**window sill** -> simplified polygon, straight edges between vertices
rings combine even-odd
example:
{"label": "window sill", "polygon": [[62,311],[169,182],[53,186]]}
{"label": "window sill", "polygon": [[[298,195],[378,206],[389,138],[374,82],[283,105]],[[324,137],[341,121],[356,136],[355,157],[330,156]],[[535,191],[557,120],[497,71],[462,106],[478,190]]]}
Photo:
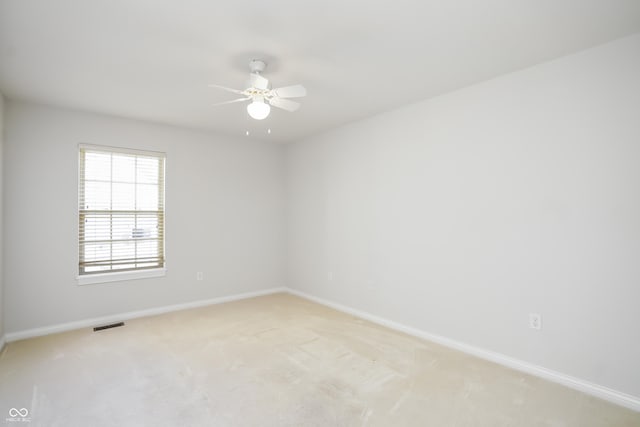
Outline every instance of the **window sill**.
{"label": "window sill", "polygon": [[157,268],[159,269],[154,269],[135,271],[116,272],[110,273],[85,275],[76,277],[78,285],[84,285],[110,282],[134,280],[155,277],[161,277],[166,275],[166,268]]}

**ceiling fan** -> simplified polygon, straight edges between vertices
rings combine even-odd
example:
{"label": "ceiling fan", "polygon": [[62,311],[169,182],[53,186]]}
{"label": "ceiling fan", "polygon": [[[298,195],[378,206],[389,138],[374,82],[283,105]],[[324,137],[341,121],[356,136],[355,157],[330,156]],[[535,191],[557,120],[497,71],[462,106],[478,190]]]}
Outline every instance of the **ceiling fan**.
{"label": "ceiling fan", "polygon": [[306,88],[300,84],[272,89],[268,79],[260,75],[266,67],[266,63],[260,60],[254,60],[249,62],[250,74],[246,89],[242,90],[234,89],[212,83],[208,86],[222,89],[242,96],[244,97],[220,103],[214,105],[222,105],[247,101],[251,101],[247,106],[247,111],[250,116],[257,120],[263,120],[268,116],[271,110],[271,106],[291,112],[298,110],[302,104],[286,98],[294,98],[306,96]]}

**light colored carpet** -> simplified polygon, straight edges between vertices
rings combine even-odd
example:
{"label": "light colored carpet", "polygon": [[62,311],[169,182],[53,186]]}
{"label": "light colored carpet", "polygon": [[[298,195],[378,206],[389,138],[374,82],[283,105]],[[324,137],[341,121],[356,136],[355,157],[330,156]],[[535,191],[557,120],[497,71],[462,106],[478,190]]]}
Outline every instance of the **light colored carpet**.
{"label": "light colored carpet", "polygon": [[[53,426],[396,426],[640,426],[640,414],[580,393],[440,346],[398,333],[291,295],[280,294],[129,321],[124,327],[98,332],[86,329],[10,343],[0,357],[0,421],[8,425]],[[11,407],[29,409],[30,424],[5,420]]]}

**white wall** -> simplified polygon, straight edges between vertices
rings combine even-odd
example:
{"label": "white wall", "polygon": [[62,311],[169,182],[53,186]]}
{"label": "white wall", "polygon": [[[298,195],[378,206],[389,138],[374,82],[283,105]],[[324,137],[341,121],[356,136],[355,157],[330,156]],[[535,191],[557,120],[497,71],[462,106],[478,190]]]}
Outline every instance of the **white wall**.
{"label": "white wall", "polygon": [[[256,142],[160,125],[9,101],[5,117],[5,288],[7,333],[72,321],[265,289],[284,285],[284,183],[282,147],[264,142]],[[166,238],[167,276],[160,278],[80,286],[76,285],[77,265],[77,179],[79,143],[87,143],[162,151],[166,152]],[[204,281],[196,281],[196,271],[204,271]]]}
{"label": "white wall", "polygon": [[[640,34],[635,36],[361,121],[287,147],[288,223],[288,285],[295,289],[420,329],[603,385],[640,397],[640,76]],[[527,328],[529,312],[541,313],[544,327],[538,332]]]}
{"label": "white wall", "polygon": [[3,159],[4,135],[4,117],[5,113],[4,108],[4,98],[1,92],[0,94],[0,351],[2,348],[2,344],[4,333],[4,286],[3,253],[3,174],[4,176],[3,167],[4,164]]}

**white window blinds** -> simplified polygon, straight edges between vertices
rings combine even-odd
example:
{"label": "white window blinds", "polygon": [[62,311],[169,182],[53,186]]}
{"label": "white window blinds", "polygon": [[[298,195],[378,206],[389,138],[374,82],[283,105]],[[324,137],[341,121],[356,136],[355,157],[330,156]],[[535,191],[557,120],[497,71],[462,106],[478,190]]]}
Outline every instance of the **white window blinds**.
{"label": "white window blinds", "polygon": [[139,270],[164,267],[164,175],[165,157],[163,153],[145,152],[104,147],[80,146],[79,195],[79,275]]}

